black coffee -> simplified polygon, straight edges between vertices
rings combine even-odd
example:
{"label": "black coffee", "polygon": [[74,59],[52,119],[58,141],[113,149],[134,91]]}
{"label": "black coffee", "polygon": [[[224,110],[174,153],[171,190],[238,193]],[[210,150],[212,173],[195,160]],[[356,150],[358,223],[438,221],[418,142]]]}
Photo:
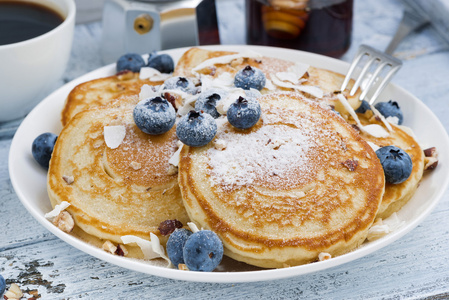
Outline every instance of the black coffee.
{"label": "black coffee", "polygon": [[33,3],[13,1],[0,1],[0,45],[12,44],[30,39],[39,36],[52,30],[64,21],[63,17],[55,11],[48,7]]}

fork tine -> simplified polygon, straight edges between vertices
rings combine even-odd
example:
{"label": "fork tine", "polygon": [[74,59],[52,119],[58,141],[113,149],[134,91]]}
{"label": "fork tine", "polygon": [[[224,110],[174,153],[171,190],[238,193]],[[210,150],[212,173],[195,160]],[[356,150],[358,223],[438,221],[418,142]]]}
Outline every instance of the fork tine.
{"label": "fork tine", "polygon": [[[349,94],[350,96],[354,96],[358,89],[361,88],[362,92],[359,98],[360,101],[364,100],[374,85],[374,83],[381,80],[379,85],[376,84],[376,89],[371,97],[369,101],[371,105],[377,98],[395,73],[401,68],[402,64],[400,60],[367,45],[360,45],[357,54],[353,60],[347,73],[340,90],[342,92],[346,89],[357,66],[365,55],[368,57],[368,61],[364,63],[364,65],[361,71],[358,75],[352,88]],[[391,67],[384,79],[378,77],[387,66]],[[378,62],[377,66],[373,66],[374,62]],[[374,73],[369,71],[375,67]],[[368,81],[366,85],[364,81]]]}
{"label": "fork tine", "polygon": [[340,89],[340,91],[344,91],[346,88],[357,65],[362,58],[365,54],[365,51],[360,51],[363,49],[359,49],[359,51],[356,56],[353,60],[348,71]]}
{"label": "fork tine", "polygon": [[399,70],[401,66],[399,65],[400,66],[393,67],[389,72],[383,79],[381,83],[376,90],[376,91],[373,95],[369,101],[369,104],[372,105],[383,90],[386,86],[390,80],[391,77]]}
{"label": "fork tine", "polygon": [[374,57],[372,57],[366,64],[359,75],[350,92],[350,96],[354,96],[362,81],[365,76],[365,75],[374,61],[378,60],[378,58]]}
{"label": "fork tine", "polygon": [[381,71],[387,66],[389,65],[388,62],[382,62],[376,69],[369,80],[362,93],[360,97],[360,100],[365,100],[365,96],[366,97],[374,82],[378,76]]}

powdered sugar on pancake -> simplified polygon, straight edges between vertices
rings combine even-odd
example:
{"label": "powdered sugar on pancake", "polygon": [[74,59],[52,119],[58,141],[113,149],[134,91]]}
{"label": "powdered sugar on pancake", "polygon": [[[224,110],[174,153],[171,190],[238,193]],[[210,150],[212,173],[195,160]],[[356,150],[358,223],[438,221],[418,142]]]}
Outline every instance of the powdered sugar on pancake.
{"label": "powdered sugar on pancake", "polygon": [[338,147],[340,142],[330,130],[317,128],[318,121],[307,118],[298,118],[297,114],[288,115],[288,110],[276,109],[276,113],[264,113],[263,126],[248,133],[224,130],[220,131],[217,135],[218,139],[226,140],[226,149],[220,150],[213,148],[208,149],[207,154],[209,158],[210,176],[213,186],[218,185],[225,189],[232,189],[244,186],[267,184],[274,188],[292,188],[315,176],[316,160],[321,158],[317,155],[319,146],[320,137],[326,136],[331,142],[330,147]]}

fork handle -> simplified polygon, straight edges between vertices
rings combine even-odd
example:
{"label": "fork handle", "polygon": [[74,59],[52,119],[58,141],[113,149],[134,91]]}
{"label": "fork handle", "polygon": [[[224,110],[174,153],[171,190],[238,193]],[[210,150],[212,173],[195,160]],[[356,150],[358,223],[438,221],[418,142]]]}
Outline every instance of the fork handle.
{"label": "fork handle", "polygon": [[404,11],[402,19],[396,32],[393,38],[384,52],[390,55],[392,55],[394,51],[400,43],[408,34],[429,22],[426,18],[417,13],[412,12],[406,9]]}

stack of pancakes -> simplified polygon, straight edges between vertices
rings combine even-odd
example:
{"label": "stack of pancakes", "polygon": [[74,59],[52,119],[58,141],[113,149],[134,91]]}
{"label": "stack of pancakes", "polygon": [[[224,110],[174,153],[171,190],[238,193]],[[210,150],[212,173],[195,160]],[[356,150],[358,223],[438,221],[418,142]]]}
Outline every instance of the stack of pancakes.
{"label": "stack of pancakes", "polygon": [[[214,230],[223,241],[226,255],[240,261],[267,268],[292,266],[316,261],[321,252],[336,256],[352,250],[364,242],[371,226],[376,218],[385,218],[401,208],[412,196],[422,176],[424,156],[420,147],[408,131],[395,125],[387,138],[375,138],[351,125],[355,122],[337,100],[333,92],[339,89],[344,76],[326,70],[309,67],[304,85],[319,86],[325,95],[322,99],[286,88],[264,89],[258,100],[262,109],[262,119],[249,130],[238,130],[222,119],[215,139],[204,147],[182,147],[177,173],[170,162],[178,148],[175,128],[159,136],[146,135],[133,123],[132,110],[139,100],[140,87],[144,84],[162,84],[138,79],[138,74],[118,75],[86,82],[73,89],[68,98],[62,114],[63,129],[57,140],[48,171],[48,191],[53,207],[65,200],[71,204],[67,209],[74,218],[76,225],[85,232],[100,239],[121,243],[120,236],[133,235],[150,240],[150,233],[156,234],[165,242],[157,227],[163,220],[176,219],[186,225],[190,220],[201,228]],[[178,62],[173,75],[191,77],[206,76],[216,78],[225,73],[233,75],[248,64],[261,69],[270,80],[272,73],[285,71],[294,63],[275,58],[239,58],[199,70],[194,68],[212,58],[232,55],[236,53],[192,48],[185,53]],[[413,171],[409,179],[398,185],[385,183],[382,167],[369,142],[378,146],[395,145],[406,151],[413,159]],[[120,127],[124,132],[123,140],[115,147],[108,146],[105,137],[105,128]],[[385,128],[385,124],[367,116],[359,115],[362,124],[377,124]],[[355,108],[359,105],[357,95],[348,101]],[[329,105],[339,111],[341,116],[330,109]]]}

